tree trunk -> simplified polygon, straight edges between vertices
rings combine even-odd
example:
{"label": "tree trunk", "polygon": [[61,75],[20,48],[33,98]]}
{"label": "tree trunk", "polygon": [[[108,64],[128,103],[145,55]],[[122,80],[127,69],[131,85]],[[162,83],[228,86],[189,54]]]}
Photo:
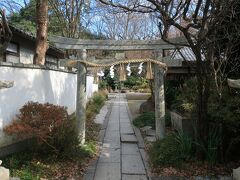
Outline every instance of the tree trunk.
{"label": "tree trunk", "polygon": [[8,25],[8,23],[6,19],[5,12],[4,10],[0,10],[1,19],[0,24],[0,62],[4,60],[4,54],[12,37],[12,33]]}
{"label": "tree trunk", "polygon": [[[197,67],[198,67],[196,71],[197,79],[197,112],[196,131],[196,140],[206,146],[207,145],[208,137],[208,133],[209,129],[207,115],[208,117],[208,102],[210,90],[210,78],[209,67],[210,69],[209,61],[202,61],[200,52],[196,54],[197,63]],[[199,159],[204,159],[204,154],[201,148],[199,147],[197,151],[197,155]]]}
{"label": "tree trunk", "polygon": [[44,65],[45,63],[45,58],[46,52],[48,48],[47,36],[48,22],[48,0],[37,0],[36,6],[37,16],[37,32],[36,45],[36,49],[34,57],[34,62],[35,64]]}

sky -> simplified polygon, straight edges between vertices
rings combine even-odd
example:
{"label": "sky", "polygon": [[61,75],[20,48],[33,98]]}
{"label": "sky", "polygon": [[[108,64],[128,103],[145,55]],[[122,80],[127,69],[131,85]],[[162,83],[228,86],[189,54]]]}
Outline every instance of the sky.
{"label": "sky", "polygon": [[14,11],[14,12],[18,11],[21,7],[24,7],[24,2],[27,3],[30,1],[28,0],[0,0],[0,9],[4,9],[6,10],[6,14],[8,15]]}

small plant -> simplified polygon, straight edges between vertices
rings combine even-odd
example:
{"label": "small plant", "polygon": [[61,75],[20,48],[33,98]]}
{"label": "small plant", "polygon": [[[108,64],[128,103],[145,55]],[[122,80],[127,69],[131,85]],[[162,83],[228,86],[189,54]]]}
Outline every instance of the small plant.
{"label": "small plant", "polygon": [[199,142],[196,143],[203,151],[205,153],[206,159],[210,165],[211,166],[215,165],[217,163],[218,157],[218,150],[220,142],[219,132],[218,132],[217,128],[213,128],[212,130],[211,128],[208,138],[207,143],[205,144],[202,142],[199,143]]}
{"label": "small plant", "polygon": [[179,155],[180,155],[182,159],[187,160],[189,160],[193,155],[193,139],[189,136],[186,134],[182,132],[178,132],[175,137],[176,141],[178,144],[178,149]]}
{"label": "small plant", "polygon": [[99,111],[104,104],[105,100],[105,97],[99,94],[97,94],[93,96],[92,100],[95,106],[98,106],[94,109],[96,109],[96,113],[99,113]]}
{"label": "small plant", "polygon": [[217,131],[211,131],[208,138],[208,145],[206,153],[207,157],[207,160],[210,164],[212,166],[216,164],[218,159],[218,153],[219,141],[220,139],[218,134]]}

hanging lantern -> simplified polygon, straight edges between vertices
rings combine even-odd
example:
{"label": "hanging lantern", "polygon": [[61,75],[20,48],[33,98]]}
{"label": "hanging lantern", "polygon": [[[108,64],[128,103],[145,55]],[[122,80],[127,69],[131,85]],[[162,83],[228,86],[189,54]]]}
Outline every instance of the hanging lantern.
{"label": "hanging lantern", "polygon": [[147,68],[146,79],[151,80],[153,79],[152,64],[151,62],[147,62]]}
{"label": "hanging lantern", "polygon": [[125,81],[126,79],[125,69],[123,64],[120,64],[119,75],[119,81]]}

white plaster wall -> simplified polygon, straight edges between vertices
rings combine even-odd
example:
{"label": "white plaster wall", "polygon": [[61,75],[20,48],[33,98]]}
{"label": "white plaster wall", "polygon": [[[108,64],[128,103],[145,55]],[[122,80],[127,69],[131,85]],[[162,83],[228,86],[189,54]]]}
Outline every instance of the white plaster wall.
{"label": "white plaster wall", "polygon": [[14,87],[7,89],[0,89],[0,132],[7,125],[8,125],[18,112],[19,108],[21,108],[25,103],[29,101],[33,101],[43,103],[48,102],[50,103],[68,107],[68,112],[72,114],[75,110],[76,104],[77,77],[76,74],[47,70],[37,69],[17,68],[11,67],[6,67],[0,66],[0,79],[14,81]]}
{"label": "white plaster wall", "polygon": [[86,83],[86,93],[87,99],[91,98],[93,96],[94,92],[97,92],[98,90],[98,84],[94,84],[94,77],[92,76],[87,76]]}
{"label": "white plaster wall", "polygon": [[[68,112],[71,113],[75,112],[76,106],[77,79],[77,74],[68,73],[50,70],[37,69],[23,68],[10,67],[0,66],[0,80],[7,80],[14,81],[14,86],[10,88],[0,90],[0,147],[12,143],[12,137],[6,137],[3,133],[3,129],[6,125],[10,124],[14,117],[19,113],[19,109],[26,103],[29,101],[44,103],[48,102],[54,104],[68,107]],[[87,76],[86,85],[86,94],[88,99],[92,96],[94,92],[98,90],[98,85],[93,84],[93,76]]]}
{"label": "white plaster wall", "polygon": [[98,84],[93,84],[93,87],[92,92],[95,93],[93,92],[98,92]]}

